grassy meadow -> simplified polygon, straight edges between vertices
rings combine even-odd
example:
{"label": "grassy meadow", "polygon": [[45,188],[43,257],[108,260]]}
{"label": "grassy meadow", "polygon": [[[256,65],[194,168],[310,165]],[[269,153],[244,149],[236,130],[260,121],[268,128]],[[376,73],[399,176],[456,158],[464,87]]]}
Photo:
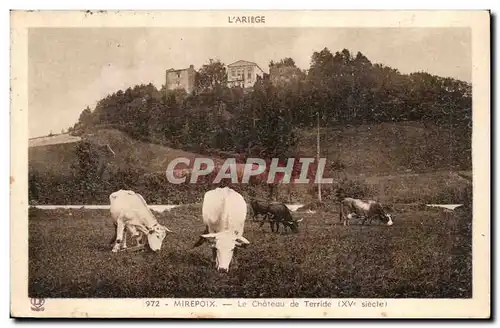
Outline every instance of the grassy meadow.
{"label": "grassy meadow", "polygon": [[200,206],[178,207],[163,213],[155,213],[160,222],[176,232],[167,236],[159,253],[127,252],[112,253],[109,242],[113,232],[108,210],[30,210],[29,225],[29,297],[87,298],[136,297],[240,297],[259,298],[296,297],[361,298],[470,298],[472,294],[471,212],[457,208],[454,214],[446,215],[440,210],[426,207],[406,208],[394,208],[395,225],[389,227],[377,224],[361,226],[355,222],[350,226],[341,226],[336,212],[294,213],[296,217],[304,217],[297,234],[287,233],[272,234],[267,224],[262,227],[247,219],[244,235],[252,244],[239,251],[237,266],[232,265],[227,275],[217,273],[210,262],[210,251],[208,247],[191,248],[203,230]]}

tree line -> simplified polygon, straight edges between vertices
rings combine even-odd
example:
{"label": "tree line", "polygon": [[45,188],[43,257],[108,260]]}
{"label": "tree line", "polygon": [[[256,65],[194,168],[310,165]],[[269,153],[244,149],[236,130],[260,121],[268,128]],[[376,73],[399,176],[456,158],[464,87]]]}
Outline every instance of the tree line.
{"label": "tree line", "polygon": [[[312,54],[309,71],[286,85],[274,86],[268,78],[258,80],[250,92],[237,87],[228,88],[226,66],[218,60],[209,60],[196,74],[196,90],[191,94],[187,94],[182,90],[166,91],[164,85],[159,91],[153,84],[139,85],[113,93],[98,102],[94,110],[87,108],[82,112],[78,121],[70,130],[74,134],[79,134],[89,128],[101,125],[115,127],[138,139],[164,144],[193,151],[214,149],[252,156],[275,157],[285,158],[293,154],[297,141],[297,131],[315,126],[318,114],[323,126],[409,121],[425,121],[462,128],[466,133],[470,133],[472,115],[471,108],[471,87],[469,83],[451,78],[445,78],[422,72],[403,74],[396,69],[380,64],[374,64],[360,52],[353,56],[347,49],[334,53],[326,48]],[[293,58],[285,58],[278,62],[269,62],[270,67],[282,66],[295,67]]]}
{"label": "tree line", "polygon": [[[403,74],[396,69],[372,62],[359,52],[355,56],[345,49],[334,53],[326,48],[312,54],[310,66],[307,71],[298,69],[293,58],[284,58],[279,61],[269,63],[269,68],[297,68],[283,70],[299,73],[286,84],[274,85],[268,75],[258,80],[250,91],[227,86],[226,66],[218,60],[210,60],[196,72],[196,90],[189,95],[183,90],[166,90],[165,85],[159,90],[152,84],[134,86],[108,95],[99,101],[94,109],[87,107],[82,111],[76,124],[67,130],[74,135],[81,135],[101,127],[118,129],[137,139],[207,155],[234,157],[243,160],[247,157],[257,157],[265,159],[297,157],[297,143],[302,131],[315,128],[319,115],[321,127],[332,127],[340,125],[357,125],[386,122],[421,121],[453,129],[453,135],[468,136],[460,140],[471,140],[472,102],[471,85],[466,82],[422,72]],[[166,200],[182,202],[203,194],[203,186],[183,185],[169,186],[165,181],[164,173],[153,175],[142,172],[140,163],[131,163],[126,171],[114,172],[112,179],[102,180],[106,158],[97,154],[91,143],[83,142],[77,148],[78,165],[72,169],[70,177],[41,175],[30,168],[30,199],[48,203],[67,202],[104,202],[108,194],[117,188],[137,189],[142,193],[157,191],[147,195],[158,202]],[[250,194],[261,194],[266,186],[244,186]],[[351,193],[359,191],[346,187]],[[459,149],[470,149],[470,145]],[[310,145],[313,153],[315,145]]]}

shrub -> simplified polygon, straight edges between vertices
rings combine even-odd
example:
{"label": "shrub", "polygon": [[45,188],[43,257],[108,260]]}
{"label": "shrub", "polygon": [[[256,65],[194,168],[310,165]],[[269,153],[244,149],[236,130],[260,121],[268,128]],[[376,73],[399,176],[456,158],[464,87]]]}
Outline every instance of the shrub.
{"label": "shrub", "polygon": [[359,198],[364,198],[369,197],[374,195],[373,189],[366,184],[358,180],[342,179],[339,183],[337,188],[335,192],[335,197],[337,201],[338,201],[346,197]]}

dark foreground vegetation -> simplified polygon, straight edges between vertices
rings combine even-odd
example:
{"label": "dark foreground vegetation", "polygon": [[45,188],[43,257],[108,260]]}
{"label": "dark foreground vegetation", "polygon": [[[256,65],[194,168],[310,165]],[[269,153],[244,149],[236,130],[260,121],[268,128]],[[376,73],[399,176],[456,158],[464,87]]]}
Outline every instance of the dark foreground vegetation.
{"label": "dark foreground vegetation", "polygon": [[113,254],[108,243],[113,233],[108,211],[88,210],[30,210],[29,227],[29,297],[92,298],[153,297],[241,297],[264,298],[291,297],[374,298],[470,298],[472,294],[471,209],[457,209],[453,215],[445,217],[439,209],[394,207],[395,225],[391,227],[379,225],[366,226],[354,225],[345,227],[338,224],[338,212],[319,212],[314,214],[298,213],[293,215],[304,217],[298,234],[271,234],[268,224],[260,229],[257,223],[247,221],[244,235],[252,244],[240,252],[238,267],[232,267],[227,275],[218,274],[210,264],[209,248],[190,249],[203,230],[199,206],[176,208],[156,216],[176,233],[168,235],[159,254],[122,252]]}

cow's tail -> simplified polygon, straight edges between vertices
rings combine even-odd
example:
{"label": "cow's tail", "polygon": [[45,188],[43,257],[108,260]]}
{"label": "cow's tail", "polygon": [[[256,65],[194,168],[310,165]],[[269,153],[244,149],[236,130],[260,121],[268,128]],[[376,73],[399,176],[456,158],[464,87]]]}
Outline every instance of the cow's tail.
{"label": "cow's tail", "polygon": [[116,242],[117,236],[117,223],[115,222],[113,222],[113,226],[114,230],[112,239],[110,240],[109,244],[114,244]]}
{"label": "cow's tail", "polygon": [[339,220],[342,225],[343,219],[343,213],[344,209],[343,207],[343,203],[344,202],[340,201],[339,206]]}

